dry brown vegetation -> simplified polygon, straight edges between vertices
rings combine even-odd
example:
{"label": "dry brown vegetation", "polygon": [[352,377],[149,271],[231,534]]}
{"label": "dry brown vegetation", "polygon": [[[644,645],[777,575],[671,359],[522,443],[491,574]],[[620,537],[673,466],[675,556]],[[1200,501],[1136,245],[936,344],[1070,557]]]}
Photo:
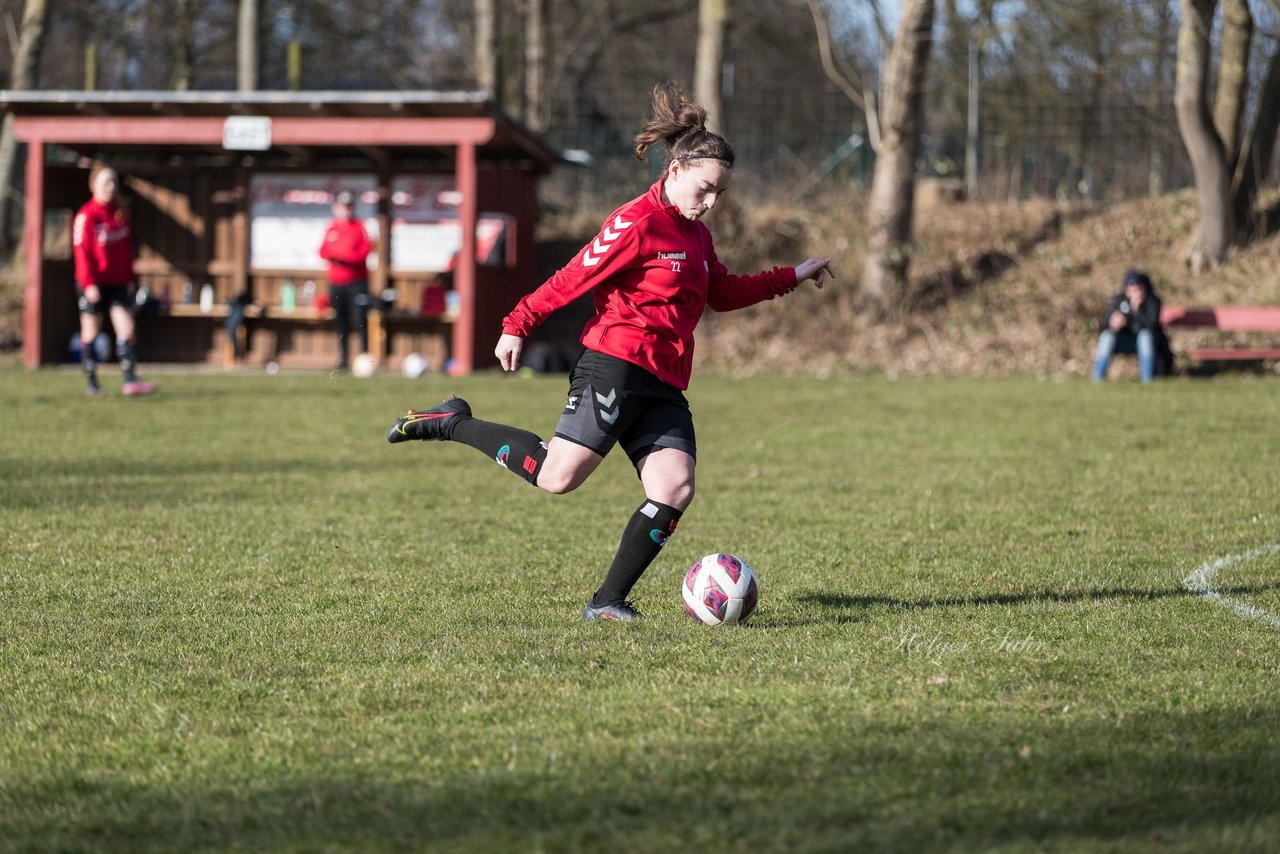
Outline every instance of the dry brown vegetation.
{"label": "dry brown vegetation", "polygon": [[[1017,203],[928,203],[918,209],[910,305],[898,319],[876,323],[861,309],[857,283],[865,251],[859,206],[831,198],[806,205],[763,205],[751,210],[737,209],[713,225],[722,257],[732,269],[745,271],[795,261],[812,254],[831,254],[841,278],[819,292],[810,285],[790,297],[730,315],[711,315],[699,330],[699,357],[704,367],[735,373],[767,371],[822,375],[877,372],[888,375],[997,376],[1016,374],[1052,377],[1087,375],[1100,313],[1130,266],[1147,270],[1166,304],[1280,303],[1280,239],[1266,237],[1235,253],[1224,267],[1194,278],[1183,263],[1184,247],[1196,220],[1193,193],[1187,192],[1093,208],[1061,206],[1045,200]],[[1187,330],[1171,334],[1178,354],[1214,336]],[[1133,360],[1118,360],[1118,372],[1125,372]]]}

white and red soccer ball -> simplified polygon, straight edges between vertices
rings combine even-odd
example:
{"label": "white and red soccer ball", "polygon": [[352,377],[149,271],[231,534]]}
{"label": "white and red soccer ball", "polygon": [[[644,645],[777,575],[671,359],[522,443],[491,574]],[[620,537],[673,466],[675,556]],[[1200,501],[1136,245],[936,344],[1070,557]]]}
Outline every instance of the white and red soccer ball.
{"label": "white and red soccer ball", "polygon": [[682,598],[686,609],[693,618],[707,625],[719,625],[745,622],[756,608],[759,594],[759,584],[753,570],[746,562],[731,554],[713,553],[701,558],[690,567],[681,585]]}

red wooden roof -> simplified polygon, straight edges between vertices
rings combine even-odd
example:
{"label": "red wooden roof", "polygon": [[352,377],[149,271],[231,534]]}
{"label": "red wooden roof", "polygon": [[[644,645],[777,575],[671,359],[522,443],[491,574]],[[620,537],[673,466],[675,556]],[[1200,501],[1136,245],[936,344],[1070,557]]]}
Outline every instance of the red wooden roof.
{"label": "red wooden roof", "polygon": [[258,116],[272,119],[272,149],[323,147],[334,149],[391,149],[397,157],[413,147],[475,143],[479,160],[525,158],[545,173],[560,159],[556,151],[505,113],[482,92],[322,91],[292,92],[54,91],[0,91],[0,107],[19,118],[18,135],[24,139],[38,138],[76,148],[89,146],[98,151],[122,147],[191,147],[221,151],[223,127],[228,116]]}

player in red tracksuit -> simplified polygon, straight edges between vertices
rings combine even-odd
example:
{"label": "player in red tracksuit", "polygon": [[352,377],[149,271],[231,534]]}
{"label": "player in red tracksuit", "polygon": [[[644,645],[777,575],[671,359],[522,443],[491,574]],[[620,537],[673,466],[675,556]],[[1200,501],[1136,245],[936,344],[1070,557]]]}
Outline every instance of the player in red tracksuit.
{"label": "player in red tracksuit", "polygon": [[328,225],[320,252],[320,257],[328,262],[328,276],[331,305],[335,313],[335,325],[339,348],[338,370],[346,370],[349,363],[347,342],[351,327],[355,328],[360,337],[361,354],[368,351],[367,311],[369,306],[367,260],[372,248],[372,243],[362,223],[354,217],[355,196],[351,191],[343,190],[338,193],[332,208],[335,217]]}
{"label": "player in red tracksuit", "polygon": [[127,396],[151,394],[157,389],[153,383],[141,381],[136,376],[136,340],[134,316],[134,250],[130,218],[115,200],[118,179],[114,170],[100,163],[91,168],[89,184],[93,197],[79,209],[73,223],[73,250],[81,325],[81,357],[89,394],[96,397],[102,393],[97,377],[95,341],[102,328],[102,319],[108,312],[116,335],[116,345],[124,380],[122,391]]}
{"label": "player in red tracksuit", "polygon": [[580,336],[584,349],[572,372],[567,403],[549,444],[528,431],[476,419],[466,401],[452,397],[433,410],[411,411],[393,424],[387,440],[452,440],[474,447],[539,488],[554,493],[567,493],[582,484],[616,443],[621,443],[637,471],[646,496],[627,524],[607,576],[583,612],[584,619],[632,620],[640,616],[627,595],[673,532],[693,497],[696,447],[692,416],[683,391],[688,388],[693,352],[693,332],[705,307],[726,312],[789,293],[808,278],[820,287],[833,271],[828,258],[811,258],[798,265],[747,276],[730,275],[716,256],[710,232],[700,221],[727,189],[735,156],[726,140],[705,128],[706,110],[692,102],[679,84],[669,83],[654,88],[653,117],[636,138],[635,155],[642,160],[648,148],[661,140],[669,150],[664,176],[647,192],[610,213],[599,234],[566,266],[520,302],[505,320],[495,356],[507,372],[518,368],[524,340],[550,313],[592,290],[597,310]]}

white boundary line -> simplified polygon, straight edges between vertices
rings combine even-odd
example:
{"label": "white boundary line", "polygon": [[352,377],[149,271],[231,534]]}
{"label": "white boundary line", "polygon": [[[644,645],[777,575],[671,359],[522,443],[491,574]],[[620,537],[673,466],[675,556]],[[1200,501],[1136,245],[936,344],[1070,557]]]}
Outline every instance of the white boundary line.
{"label": "white boundary line", "polygon": [[1182,582],[1184,588],[1208,601],[1216,602],[1228,608],[1240,616],[1280,629],[1280,619],[1266,611],[1244,602],[1222,594],[1213,587],[1213,580],[1217,573],[1226,568],[1268,555],[1280,552],[1280,544],[1270,544],[1236,555],[1230,555],[1203,564]]}

